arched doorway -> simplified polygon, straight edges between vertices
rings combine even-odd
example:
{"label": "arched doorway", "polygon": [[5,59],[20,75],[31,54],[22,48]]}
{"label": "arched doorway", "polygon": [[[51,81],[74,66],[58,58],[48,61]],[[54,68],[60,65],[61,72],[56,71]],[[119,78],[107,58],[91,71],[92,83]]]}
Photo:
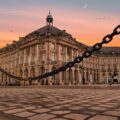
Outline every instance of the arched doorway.
{"label": "arched doorway", "polygon": [[4,73],[2,71],[1,76],[2,80],[1,81],[1,85],[3,85],[4,77]]}
{"label": "arched doorway", "polygon": [[28,77],[28,69],[26,68],[24,72],[26,73],[24,73],[26,80]]}
{"label": "arched doorway", "polygon": [[19,71],[19,76],[22,77],[23,77],[23,72],[21,68]]}
{"label": "arched doorway", "polygon": [[[28,69],[26,68],[24,72],[25,79],[29,78],[28,77]],[[24,86],[26,84],[24,80]]]}
{"label": "arched doorway", "polygon": [[9,84],[7,82],[7,74],[4,74],[4,79],[5,77],[4,81],[5,79],[5,85]]}
{"label": "arched doorway", "polygon": [[21,69],[20,68],[19,75],[21,78],[23,75],[23,73]]}
{"label": "arched doorway", "polygon": [[[41,70],[41,74],[42,76],[45,72],[45,69],[42,65],[40,72]],[[40,85],[45,85],[46,83],[45,84],[45,79],[41,79],[40,83],[42,84]]]}
{"label": "arched doorway", "polygon": [[[34,77],[35,75],[35,68],[31,68],[30,73],[30,77]],[[29,80],[29,85],[32,85],[33,81],[32,83],[32,80]]]}
{"label": "arched doorway", "polygon": [[71,67],[68,71],[68,83],[72,85],[74,81],[73,79],[73,75]]}
{"label": "arched doorway", "polygon": [[89,72],[88,71],[90,70],[86,69],[86,80],[88,84],[89,82]]}
{"label": "arched doorway", "polygon": [[75,78],[75,84],[78,84],[78,70],[76,68],[74,72]]}
{"label": "arched doorway", "polygon": [[[52,78],[52,84],[55,85],[56,83],[56,75],[53,75]],[[52,71],[56,69],[53,65],[52,70]]]}
{"label": "arched doorway", "polygon": [[[15,85],[16,83],[15,79],[13,78],[11,78],[12,84]],[[14,72],[10,73],[13,75],[14,75]]]}

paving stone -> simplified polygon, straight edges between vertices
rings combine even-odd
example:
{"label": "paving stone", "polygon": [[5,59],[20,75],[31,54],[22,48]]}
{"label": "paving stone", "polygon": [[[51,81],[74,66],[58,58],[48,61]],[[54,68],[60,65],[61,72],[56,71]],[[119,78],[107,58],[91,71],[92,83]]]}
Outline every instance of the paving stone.
{"label": "paving stone", "polygon": [[30,120],[48,120],[57,116],[49,114],[44,113],[46,114],[40,114],[27,118]]}
{"label": "paving stone", "polygon": [[102,111],[106,110],[108,108],[100,107],[90,107],[89,109],[93,110],[97,110]]}
{"label": "paving stone", "polygon": [[63,108],[62,106],[55,106],[50,109],[54,110],[57,110]]}
{"label": "paving stone", "polygon": [[7,106],[2,106],[1,104],[0,109],[1,109]]}
{"label": "paving stone", "polygon": [[92,106],[89,104],[84,104],[80,106],[87,107]]}
{"label": "paving stone", "polygon": [[92,111],[88,110],[90,111],[86,110],[81,110],[80,114],[81,113],[86,114],[93,115],[97,114],[97,110],[96,112],[94,111]]}
{"label": "paving stone", "polygon": [[84,120],[89,116],[87,115],[82,114],[78,114],[70,113],[72,114],[68,114],[63,117],[75,120]]}
{"label": "paving stone", "polygon": [[8,110],[10,108],[6,107],[2,107],[4,108],[0,108],[0,111]]}
{"label": "paving stone", "polygon": [[116,117],[108,116],[98,115],[89,119],[90,120],[118,120],[118,118]]}
{"label": "paving stone", "polygon": [[112,110],[114,111],[109,111],[102,113],[106,115],[111,115],[115,116],[120,117],[120,111],[116,111]]}
{"label": "paving stone", "polygon": [[53,111],[50,113],[54,114],[59,115],[70,113],[72,111],[67,111],[64,110],[60,111]]}
{"label": "paving stone", "polygon": [[42,108],[33,110],[31,111],[39,113],[44,113],[50,111],[50,109],[45,108]]}
{"label": "paving stone", "polygon": [[114,108],[114,105],[110,105],[104,104],[100,104],[99,107],[103,107],[110,108]]}
{"label": "paving stone", "polygon": [[52,119],[50,120],[67,120],[69,119],[61,118],[54,118]]}
{"label": "paving stone", "polygon": [[8,113],[8,114],[20,112],[25,110],[26,109],[18,108],[17,109],[7,110],[9,111],[4,111],[4,113]]}
{"label": "paving stone", "polygon": [[22,104],[20,104],[11,103],[6,106],[9,106],[13,107],[18,106]]}
{"label": "paving stone", "polygon": [[[87,117],[94,116],[94,117],[90,119],[98,119],[99,120],[98,117],[105,119],[115,119],[119,116],[120,106],[119,108],[120,102],[120,94],[119,89],[71,89],[61,88],[63,89],[55,88],[31,88],[19,88],[15,87],[17,88],[0,88],[1,93],[0,96],[0,113],[4,113],[6,117],[8,115],[12,116],[11,120],[16,120],[16,117],[21,118],[20,120],[29,118],[30,119],[38,119],[40,120],[44,118],[50,120],[55,119],[59,120],[63,119],[68,120],[74,120],[74,118],[81,120]],[[63,116],[68,116],[68,119],[67,117]]]}
{"label": "paving stone", "polygon": [[34,106],[27,106],[23,108],[26,108],[24,109],[31,110],[36,109],[36,107]]}
{"label": "paving stone", "polygon": [[14,114],[15,115],[21,117],[27,117],[35,115],[35,113],[30,112],[26,111],[24,112],[22,112]]}
{"label": "paving stone", "polygon": [[84,107],[75,106],[71,106],[73,107],[69,107],[68,109],[73,110],[79,110],[83,108]]}
{"label": "paving stone", "polygon": [[5,111],[17,108],[15,107],[3,107],[5,108],[1,108],[0,111],[2,111],[7,110]]}

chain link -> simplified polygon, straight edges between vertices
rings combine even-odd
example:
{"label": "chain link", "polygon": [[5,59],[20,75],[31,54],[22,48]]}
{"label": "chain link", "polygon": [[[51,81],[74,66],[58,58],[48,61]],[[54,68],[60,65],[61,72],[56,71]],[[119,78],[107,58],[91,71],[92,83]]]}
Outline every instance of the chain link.
{"label": "chain link", "polygon": [[67,69],[72,67],[77,63],[78,63],[82,62],[84,58],[88,58],[89,57],[96,51],[98,51],[102,48],[103,44],[107,44],[112,41],[112,40],[115,35],[119,35],[120,33],[120,25],[118,25],[113,31],[112,33],[105,36],[100,43],[97,43],[94,45],[93,46],[91,49],[87,49],[82,55],[83,56],[79,56],[74,59],[74,60],[67,63],[61,67],[58,67],[60,68],[54,70],[50,72],[45,73],[42,75],[35,77],[29,77],[28,79],[24,79],[24,78],[12,75],[11,74],[7,72],[3,69],[0,67],[0,72],[2,72],[9,76],[10,77],[11,77],[18,80],[34,80],[46,78],[50,76],[52,76],[66,70]]}

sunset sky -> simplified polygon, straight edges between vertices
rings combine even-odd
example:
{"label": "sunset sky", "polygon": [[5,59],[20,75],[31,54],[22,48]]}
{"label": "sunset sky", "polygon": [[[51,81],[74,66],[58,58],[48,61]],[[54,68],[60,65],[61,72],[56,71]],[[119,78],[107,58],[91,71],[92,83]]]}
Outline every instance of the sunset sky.
{"label": "sunset sky", "polygon": [[[88,45],[92,45],[97,42],[101,41],[102,38],[107,34],[112,32],[113,28],[119,24],[120,24],[120,0],[0,0],[0,47],[2,47],[10,43],[14,40],[18,40],[20,36],[24,36],[29,33],[45,25],[46,25],[46,23],[45,19],[47,15],[49,10],[51,10],[51,14],[53,15],[54,21],[54,26],[55,26],[61,29],[65,29],[68,33],[72,34],[74,38],[75,38],[81,42]],[[107,46],[120,46],[120,36],[116,36],[115,39]]]}

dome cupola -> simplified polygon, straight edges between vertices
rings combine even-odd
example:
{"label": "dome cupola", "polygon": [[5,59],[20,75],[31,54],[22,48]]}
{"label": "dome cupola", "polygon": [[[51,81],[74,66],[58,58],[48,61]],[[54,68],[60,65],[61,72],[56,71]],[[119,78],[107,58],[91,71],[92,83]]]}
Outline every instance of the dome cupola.
{"label": "dome cupola", "polygon": [[53,25],[53,18],[49,10],[49,13],[47,17],[46,16],[46,21],[47,25]]}

